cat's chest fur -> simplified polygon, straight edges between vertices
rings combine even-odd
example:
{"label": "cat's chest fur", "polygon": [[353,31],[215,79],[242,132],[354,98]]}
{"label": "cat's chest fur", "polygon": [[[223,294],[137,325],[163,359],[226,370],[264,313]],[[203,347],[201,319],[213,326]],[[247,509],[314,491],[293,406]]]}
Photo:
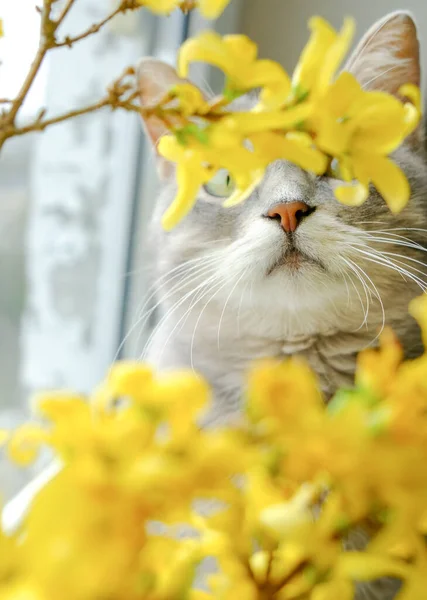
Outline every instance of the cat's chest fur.
{"label": "cat's chest fur", "polygon": [[207,379],[215,393],[215,420],[222,420],[239,413],[246,376],[253,363],[260,359],[271,358],[289,358],[293,356],[303,357],[318,376],[320,387],[328,398],[338,387],[351,385],[354,375],[357,353],[375,338],[376,326],[357,328],[360,319],[357,314],[355,325],[344,315],[325,308],[317,313],[313,311],[308,315],[302,310],[284,309],[280,311],[270,311],[261,307],[248,309],[240,306],[224,311],[222,304],[213,302],[205,310],[187,314],[184,308],[176,311],[172,318],[167,319],[157,332],[150,353],[150,360],[160,369],[187,367],[193,368]]}

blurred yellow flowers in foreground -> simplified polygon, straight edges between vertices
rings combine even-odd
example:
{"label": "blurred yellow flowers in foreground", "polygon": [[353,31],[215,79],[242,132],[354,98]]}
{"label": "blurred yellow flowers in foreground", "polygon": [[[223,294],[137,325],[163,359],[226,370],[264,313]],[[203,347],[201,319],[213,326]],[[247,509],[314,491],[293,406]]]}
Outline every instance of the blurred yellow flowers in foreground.
{"label": "blurred yellow flowers in foreground", "polygon": [[[179,52],[178,71],[181,77],[187,77],[190,63],[203,61],[224,71],[227,81],[222,95],[207,102],[196,87],[189,83],[175,86],[172,94],[180,119],[171,129],[170,134],[159,141],[159,153],[177,165],[178,192],[174,202],[164,216],[163,224],[166,229],[172,229],[193,207],[200,187],[208,182],[221,169],[227,169],[234,183],[232,194],[224,204],[231,206],[247,198],[260,182],[268,165],[279,158],[319,175],[329,171],[344,183],[336,187],[336,197],[345,204],[357,206],[366,200],[370,183],[377,188],[393,212],[399,212],[410,198],[409,184],[400,168],[388,157],[418,125],[420,118],[419,90],[414,85],[406,85],[401,91],[409,101],[405,103],[387,93],[364,90],[352,74],[343,71],[336,79],[336,74],[352,40],[355,25],[351,19],[346,20],[341,31],[337,32],[319,16],[310,19],[311,37],[291,78],[277,62],[257,59],[257,46],[244,35],[221,36],[209,30],[184,43]],[[257,97],[243,112],[232,102],[251,90],[259,90]]]}
{"label": "blurred yellow flowers in foreground", "polygon": [[[268,361],[256,365],[249,377],[244,424],[223,429],[202,430],[197,423],[209,407],[210,392],[204,381],[189,371],[158,377],[144,364],[118,363],[90,400],[70,394],[42,394],[37,401],[39,424],[25,425],[6,441],[10,457],[25,466],[42,446],[50,447],[63,466],[37,495],[19,529],[11,535],[0,534],[0,599],[97,600],[102,597],[149,600],[286,600],[349,600],[354,597],[356,583],[388,576],[402,580],[401,600],[421,600],[427,588],[427,511],[427,355],[402,363],[402,349],[390,330],[383,335],[381,348],[360,354],[355,389],[342,390],[325,406],[312,371],[300,360]],[[426,337],[427,297],[414,301],[410,312],[418,318]],[[344,551],[363,531],[370,538],[366,548]],[[204,577],[206,557],[216,558],[216,568]]]}

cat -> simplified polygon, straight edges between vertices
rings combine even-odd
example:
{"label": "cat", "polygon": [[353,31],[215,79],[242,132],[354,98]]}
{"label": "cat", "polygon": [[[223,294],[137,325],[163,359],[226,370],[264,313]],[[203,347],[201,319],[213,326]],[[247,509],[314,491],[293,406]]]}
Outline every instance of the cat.
{"label": "cat", "polygon": [[[282,160],[270,165],[261,184],[244,203],[228,210],[221,206],[229,181],[226,173],[220,173],[212,184],[200,190],[196,207],[172,232],[164,232],[159,220],[176,192],[174,166],[157,157],[162,183],[150,227],[150,245],[160,319],[148,346],[147,360],[160,370],[191,367],[204,376],[212,386],[215,402],[207,424],[214,424],[238,418],[246,373],[254,360],[264,357],[304,356],[315,372],[327,401],[340,386],[352,386],[358,351],[377,345],[383,326],[391,326],[402,341],[406,357],[416,357],[423,351],[417,323],[407,314],[410,300],[425,291],[427,270],[425,256],[427,237],[427,161],[421,125],[392,156],[408,177],[412,192],[408,206],[398,215],[392,215],[378,192],[372,187],[368,201],[360,208],[349,208],[337,202],[333,192],[338,181],[329,176],[318,177]],[[354,74],[365,89],[386,91],[395,95],[402,84],[420,84],[419,44],[414,19],[407,12],[395,12],[376,23],[362,39],[345,67]],[[139,82],[142,106],[150,106],[163,96],[167,88],[180,80],[173,68],[153,59],[144,59],[139,66]],[[398,583],[385,579],[359,589],[358,598],[393,598]],[[145,130],[155,146],[166,129],[154,116],[144,122]],[[239,99],[233,107],[245,111],[256,103],[256,95],[252,93]],[[360,547],[365,541],[362,533],[355,545]]]}
{"label": "cat", "polygon": [[[402,342],[407,357],[420,355],[422,348],[418,327],[408,313],[408,303],[426,287],[425,247],[427,240],[427,162],[421,126],[393,156],[410,180],[412,196],[408,206],[398,215],[393,215],[374,188],[363,207],[351,208],[338,203],[332,191],[339,182],[328,176],[318,177],[282,160],[271,164],[261,184],[244,203],[229,209],[222,208],[223,198],[215,196],[208,185],[201,189],[195,209],[173,230],[165,233],[159,220],[176,192],[173,165],[157,157],[162,182],[149,231],[149,239],[160,321],[151,340],[146,358],[161,370],[179,367],[192,367],[210,381],[216,399],[211,421],[227,420],[238,414],[246,372],[256,358],[303,355],[316,373],[326,399],[339,387],[352,385],[357,353],[366,347],[377,344],[383,325],[392,326]],[[376,23],[359,44],[345,68],[354,74],[365,89],[383,90],[395,94],[404,83],[420,84],[419,46],[416,27],[411,16],[405,12],[397,12]],[[171,67],[152,58],[140,62],[139,81],[142,105],[150,106],[180,79]],[[161,122],[152,116],[145,121],[145,129],[155,146],[165,130]],[[253,93],[235,102],[235,109],[248,109],[257,101]],[[224,187],[225,179],[215,184]]]}

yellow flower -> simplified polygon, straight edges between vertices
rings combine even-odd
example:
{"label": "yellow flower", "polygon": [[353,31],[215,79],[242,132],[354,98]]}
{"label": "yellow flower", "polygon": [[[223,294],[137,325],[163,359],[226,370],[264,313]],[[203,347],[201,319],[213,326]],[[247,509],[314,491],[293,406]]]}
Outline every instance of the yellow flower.
{"label": "yellow flower", "polygon": [[411,101],[411,105],[415,107],[415,108],[418,113],[418,118],[422,112],[421,93],[419,87],[413,84],[405,84],[399,88],[398,92],[400,96],[407,98]]}
{"label": "yellow flower", "polygon": [[238,135],[233,132],[226,131],[226,136],[217,135],[222,123],[205,134],[212,140],[212,144],[200,142],[195,136],[190,137],[185,146],[180,143],[177,138],[166,136],[159,141],[159,153],[169,160],[177,162],[177,174],[178,192],[172,204],[163,216],[162,225],[167,230],[173,228],[191,209],[195,204],[200,187],[211,179],[220,168],[227,168],[233,179],[235,186],[234,198],[239,195],[239,200],[248,196],[262,178],[266,164],[266,160],[242,145],[232,145]]}
{"label": "yellow flower", "polygon": [[[334,76],[350,44],[354,28],[352,19],[345,20],[342,30],[338,33],[323,19],[316,17],[311,20],[312,36],[302,54],[291,83],[287,74],[278,63],[257,59],[257,45],[244,35],[221,36],[209,30],[184,43],[179,53],[178,72],[185,79],[191,62],[202,61],[218,67],[227,76],[223,95],[208,103],[199,90],[189,83],[180,84],[170,93],[177,98],[182,121],[177,127],[176,114],[171,116],[172,130],[176,140],[164,138],[159,143],[160,154],[177,165],[178,195],[162,221],[167,230],[173,228],[194,206],[199,189],[220,171],[227,171],[232,181],[224,206],[230,207],[246,199],[260,183],[269,164],[277,160],[285,160],[316,174],[324,174],[329,164],[335,175],[347,184],[335,186],[335,195],[344,205],[359,206],[367,199],[372,182],[394,213],[404,208],[410,196],[409,183],[400,168],[388,157],[416,127],[420,118],[420,97],[418,87],[410,85],[401,87],[401,95],[410,101],[404,103],[387,93],[364,91],[351,73],[342,73],[334,82]],[[233,111],[231,102],[240,95],[255,88],[260,88],[259,101],[249,112]]]}
{"label": "yellow flower", "polygon": [[260,157],[264,155],[264,161],[269,163],[279,159],[289,161],[299,166],[303,169],[319,175],[325,172],[327,165],[327,159],[318,149],[309,146],[305,143],[301,142],[301,138],[292,135],[280,134],[273,132],[265,132],[263,133],[255,134],[249,138],[253,144],[254,150]]}
{"label": "yellow flower", "polygon": [[262,585],[266,582],[272,558],[270,553],[266,551],[258,551],[250,557],[249,561],[249,565],[252,573],[258,585]]}
{"label": "yellow flower", "polygon": [[277,108],[283,105],[290,93],[290,80],[286,72],[278,63],[268,60],[257,60],[257,45],[244,35],[231,35],[223,37],[212,31],[207,31],[185,42],[180,49],[178,61],[178,70],[181,77],[187,77],[190,62],[202,61],[220,68],[227,76],[226,94],[232,97],[258,87],[262,88],[260,98],[262,106],[271,109]]}
{"label": "yellow flower", "polygon": [[310,600],[331,600],[335,599],[344,600],[353,600],[355,591],[354,586],[350,581],[343,579],[335,579],[329,582],[318,585],[313,591]]}
{"label": "yellow flower", "polygon": [[5,589],[1,591],[1,600],[47,600],[48,597],[36,582],[28,582],[24,581],[17,582],[7,585]]}
{"label": "yellow flower", "polygon": [[223,11],[228,4],[229,4],[230,0],[198,0],[198,4],[200,12],[205,18],[210,19],[214,19],[218,17]]}
{"label": "yellow flower", "polygon": [[[178,163],[177,168],[176,177],[178,188],[177,194],[172,204],[163,216],[162,220],[162,224],[165,230],[170,230],[188,214],[195,204],[200,187],[211,178],[214,172],[204,166],[201,160],[200,155],[204,150],[196,140],[193,141],[193,148],[182,146],[177,139],[171,136],[167,136],[160,139],[158,147],[159,153],[167,159]],[[197,152],[198,148],[201,152]]]}
{"label": "yellow flower", "polygon": [[202,115],[208,112],[211,108],[210,104],[205,99],[201,91],[195,85],[185,82],[175,85],[170,91],[170,95],[178,100],[180,113],[185,117],[196,114]]}
{"label": "yellow flower", "polygon": [[179,7],[185,11],[198,7],[203,17],[207,19],[215,19],[221,14],[230,1],[231,0],[150,0],[138,0],[139,4],[147,8],[157,14],[164,15],[170,14],[175,9]]}
{"label": "yellow flower", "polygon": [[387,576],[401,578],[406,578],[410,576],[412,569],[404,563],[398,560],[381,556],[371,555],[367,551],[363,553],[359,552],[348,552],[342,555],[338,561],[335,571],[338,577],[346,577],[354,580],[367,581]]}
{"label": "yellow flower", "polygon": [[410,305],[409,310],[410,314],[415,318],[420,326],[423,336],[423,340],[424,346],[427,350],[427,296],[423,295],[413,300]]}
{"label": "yellow flower", "polygon": [[237,112],[220,120],[219,123],[213,126],[213,134],[218,140],[222,135],[227,135],[227,131],[235,133],[237,140],[241,140],[253,134],[263,132],[269,132],[272,130],[291,130],[297,126],[300,122],[305,120],[310,117],[313,111],[313,105],[309,103],[303,103],[285,110],[275,110],[252,112]]}
{"label": "yellow flower", "polygon": [[277,425],[293,428],[295,424],[303,420],[307,422],[317,422],[321,414],[322,404],[322,398],[319,392],[315,377],[307,365],[303,362],[294,360],[285,362],[273,361],[260,362],[251,372],[249,378],[249,391],[248,406],[249,416],[256,421],[266,419],[273,419]]}
{"label": "yellow flower", "polygon": [[400,169],[387,155],[394,151],[414,128],[418,122],[412,113],[408,117],[408,107],[412,106],[413,111],[418,112],[413,105],[404,105],[391,95],[381,92],[364,91],[351,73],[342,73],[335,82],[331,85],[318,105],[312,120],[316,136],[316,144],[320,149],[334,157],[339,161],[338,175],[347,182],[356,179],[358,183],[353,186],[340,186],[334,192],[341,202],[355,206],[360,204],[368,197],[368,188],[370,181],[374,184],[393,212],[399,212],[408,202],[410,195],[410,187],[404,174]]}
{"label": "yellow flower", "polygon": [[[177,163],[178,194],[163,218],[163,226],[168,230],[175,226],[193,207],[200,187],[207,182],[221,169],[225,169],[229,172],[234,184],[233,193],[224,201],[224,206],[233,206],[247,198],[261,181],[267,167],[273,161],[279,159],[291,161],[309,171],[319,174],[323,173],[327,166],[327,158],[300,134],[285,134],[286,129],[292,130],[293,126],[310,115],[313,108],[307,103],[282,111],[277,110],[235,113],[229,116],[225,116],[205,129],[199,129],[193,124],[175,132],[177,137],[166,136],[161,139],[158,146],[160,154],[169,160]],[[196,98],[194,103],[188,102],[188,110],[195,109],[200,99]],[[283,134],[276,133],[270,129],[283,129]]]}
{"label": "yellow flower", "polygon": [[151,11],[157,14],[169,14],[180,5],[181,0],[137,0],[141,5],[147,8]]}
{"label": "yellow flower", "polygon": [[410,100],[411,101],[404,104],[405,115],[407,126],[407,130],[406,134],[408,135],[413,132],[420,122],[422,113],[421,94],[419,87],[412,84],[405,84],[397,91],[400,95]]}
{"label": "yellow flower", "polygon": [[423,548],[420,552],[415,562],[415,568],[411,576],[403,587],[403,589],[399,594],[399,600],[417,600],[423,598],[425,595],[425,591],[427,587],[427,558],[425,548]]}
{"label": "yellow flower", "polygon": [[373,183],[378,191],[384,199],[393,213],[398,213],[404,208],[409,200],[411,191],[408,181],[404,173],[392,160],[375,153],[364,152],[360,154],[354,152],[353,159],[353,166],[355,178],[360,182],[354,188],[354,194],[351,193],[352,189],[347,186],[340,186],[335,191],[336,197],[343,203],[352,206],[357,206],[367,199],[369,182]]}
{"label": "yellow flower", "polygon": [[278,540],[282,539],[284,540],[299,530],[307,531],[307,525],[311,524],[313,520],[311,510],[317,494],[314,486],[308,485],[300,488],[295,496],[287,502],[279,504],[274,504],[264,509],[260,515],[261,522],[270,532],[276,536]]}
{"label": "yellow flower", "polygon": [[157,595],[161,598],[183,598],[188,597],[195,577],[196,568],[201,560],[201,551],[198,543],[190,540],[184,540],[175,552],[166,569],[160,569]]}
{"label": "yellow flower", "polygon": [[311,38],[302,53],[292,79],[292,88],[296,99],[303,98],[308,94],[313,96],[322,94],[328,87],[350,46],[354,32],[354,20],[346,19],[339,35],[322,17],[312,17],[308,23],[312,32]]}
{"label": "yellow flower", "polygon": [[387,329],[381,336],[381,345],[380,350],[370,349],[365,351],[358,356],[358,367],[356,377],[356,383],[363,388],[369,391],[379,398],[383,397],[394,383],[397,371],[403,358],[403,351],[401,346],[393,332]]}
{"label": "yellow flower", "polygon": [[115,363],[109,373],[107,385],[112,397],[116,398],[125,397],[137,398],[144,393],[146,388],[153,380],[153,370],[146,365],[136,362],[123,361]]}
{"label": "yellow flower", "polygon": [[[403,598],[418,599],[425,586],[425,544],[422,538],[427,501],[427,409],[426,356],[402,364],[402,352],[391,333],[384,334],[380,351],[367,350],[359,360],[356,389],[340,392],[325,406],[311,370],[299,360],[261,362],[250,376],[248,422],[236,428],[201,430],[196,423],[210,395],[206,383],[190,371],[158,376],[144,363],[117,363],[93,397],[117,399],[100,411],[80,396],[68,393],[43,395],[38,410],[48,422],[44,425],[22,427],[12,439],[12,455],[27,463],[40,443],[47,443],[64,459],[62,468],[37,495],[17,536],[0,536],[0,596],[14,600],[19,594],[40,600],[61,596],[64,600],[95,599],[107,594],[116,598],[161,600],[187,597],[194,600],[255,600],[267,589],[273,589],[278,599],[285,600],[304,595],[315,600],[352,599],[355,581],[367,581],[389,575],[403,580]],[[217,573],[209,579],[209,594],[192,589],[196,567],[205,556],[216,559]],[[373,539],[364,551],[347,553],[343,548],[353,525],[364,526]],[[176,524],[190,523],[190,537],[177,536]],[[423,325],[425,297],[412,309]],[[161,522],[167,533],[152,534],[152,522]],[[202,499],[210,503],[200,509],[194,504]]]}
{"label": "yellow flower", "polygon": [[31,464],[37,456],[41,446],[46,443],[49,438],[47,431],[40,426],[29,424],[25,424],[20,427],[11,437],[8,443],[7,450],[10,458],[19,465],[24,466]]}
{"label": "yellow flower", "polygon": [[4,30],[3,21],[4,20],[0,19],[0,37],[3,37],[4,35]]}
{"label": "yellow flower", "polygon": [[213,596],[209,593],[201,590],[195,589],[189,591],[188,598],[190,600],[215,600]]}

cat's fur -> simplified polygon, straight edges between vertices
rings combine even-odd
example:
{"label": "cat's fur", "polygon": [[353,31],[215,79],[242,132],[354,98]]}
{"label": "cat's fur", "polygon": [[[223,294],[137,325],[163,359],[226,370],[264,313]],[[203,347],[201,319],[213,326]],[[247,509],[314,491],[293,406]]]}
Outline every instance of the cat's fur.
{"label": "cat's fur", "polygon": [[[317,374],[327,399],[338,387],[352,385],[357,352],[378,342],[378,335],[384,324],[392,326],[403,343],[407,357],[418,355],[422,349],[418,328],[407,311],[409,301],[421,292],[427,273],[424,247],[427,241],[427,161],[420,128],[393,156],[411,181],[412,197],[406,209],[394,217],[374,188],[367,202],[361,208],[349,208],[338,203],[332,191],[337,182],[326,177],[317,177],[283,161],[271,164],[262,183],[247,201],[233,208],[223,209],[221,200],[202,190],[194,210],[171,233],[163,231],[159,220],[176,192],[173,167],[159,160],[164,177],[150,230],[153,266],[161,320],[149,347],[148,358],[160,369],[192,367],[207,378],[214,390],[215,404],[211,419],[215,423],[238,415],[245,376],[252,361],[261,357],[304,356]],[[394,13],[378,24],[365,37],[347,65],[365,87],[395,92],[406,82],[420,83],[418,41],[413,19],[405,13]],[[177,77],[170,68],[155,61],[146,61],[141,64],[140,76],[142,103],[151,104]],[[291,236],[285,234],[278,222],[265,216],[276,203],[301,200],[315,209]],[[369,598],[390,598],[394,586],[384,581],[376,587],[370,587]],[[163,132],[161,124],[152,119],[144,125],[155,143]],[[239,100],[238,109],[253,105],[254,99],[249,96]],[[303,253],[297,258],[292,248]]]}
{"label": "cat's fur", "polygon": [[[263,182],[247,201],[231,209],[223,209],[221,200],[202,190],[194,210],[171,232],[163,231],[159,220],[176,192],[173,168],[163,165],[166,172],[150,229],[153,268],[162,320],[149,347],[149,357],[160,369],[191,366],[206,377],[215,390],[218,417],[238,411],[243,380],[251,362],[260,357],[304,355],[318,375],[324,392],[329,397],[339,386],[352,384],[356,353],[377,341],[384,322],[396,330],[409,357],[422,351],[418,331],[407,311],[409,300],[421,292],[418,282],[392,269],[392,264],[407,269],[412,276],[424,281],[424,245],[427,240],[427,163],[422,141],[419,133],[395,153],[394,158],[408,176],[413,196],[406,209],[397,216],[393,216],[374,188],[368,201],[360,208],[349,208],[337,202],[332,191],[337,181],[324,177],[316,177],[284,161],[270,165]],[[380,24],[366,36],[348,66],[366,86],[395,91],[405,82],[419,80],[418,44],[412,19],[405,13],[396,13]],[[301,200],[317,210],[303,221],[292,237],[285,235],[278,222],[264,216],[277,203]],[[163,73],[154,61],[154,69],[149,77],[146,65],[141,77],[144,103],[148,103],[147,96],[159,93],[176,78],[165,65]],[[315,262],[283,258],[292,245]],[[236,108],[249,108],[255,100],[249,96],[240,100]],[[149,132],[157,139],[162,132],[148,123]],[[357,273],[364,277],[367,291],[357,277]],[[374,251],[382,252],[382,257],[365,254]],[[412,53],[406,57],[408,43]]]}

